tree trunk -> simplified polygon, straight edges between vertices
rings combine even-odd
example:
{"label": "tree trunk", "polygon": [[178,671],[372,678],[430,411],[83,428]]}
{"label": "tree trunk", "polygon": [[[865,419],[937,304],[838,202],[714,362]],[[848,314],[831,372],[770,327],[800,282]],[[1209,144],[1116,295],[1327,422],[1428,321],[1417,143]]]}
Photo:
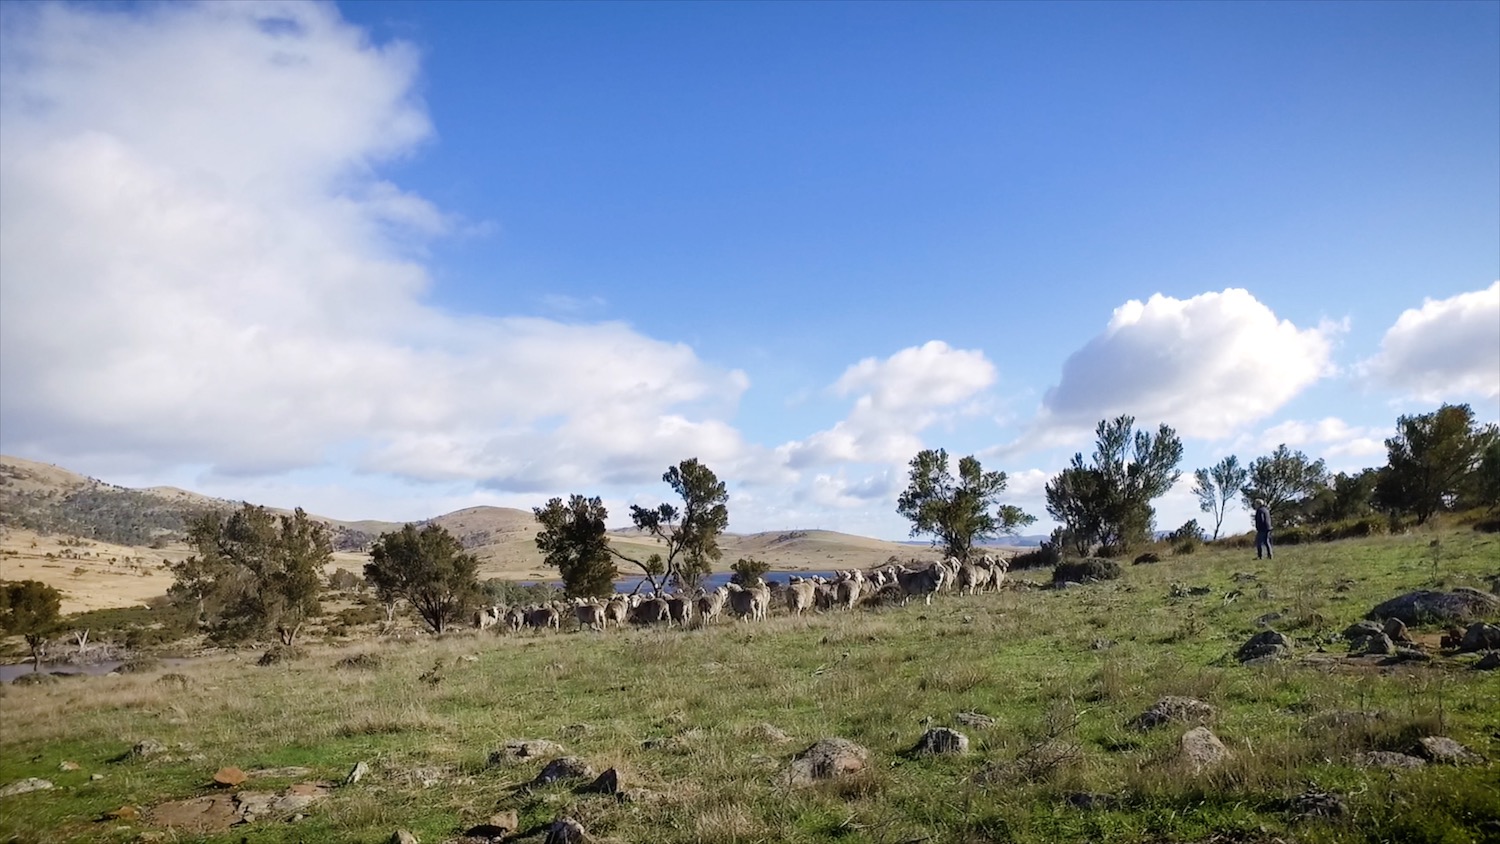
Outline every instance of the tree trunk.
{"label": "tree trunk", "polygon": [[78,651],[77,651],[80,656],[85,653],[90,630],[86,629],[80,632],[74,631],[74,638],[77,643]]}

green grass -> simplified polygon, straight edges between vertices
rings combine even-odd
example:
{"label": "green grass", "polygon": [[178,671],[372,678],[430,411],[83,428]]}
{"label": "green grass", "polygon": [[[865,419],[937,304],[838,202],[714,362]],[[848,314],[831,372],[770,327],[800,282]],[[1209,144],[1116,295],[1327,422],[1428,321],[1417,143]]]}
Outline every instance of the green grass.
{"label": "green grass", "polygon": [[[35,775],[58,787],[0,801],[0,841],[134,841],[150,824],[94,821],[107,810],[199,796],[218,767],[312,767],[315,779],[338,780],[361,759],[374,769],[359,785],[337,789],[298,823],[262,821],[204,838],[175,834],[174,841],[381,841],[405,827],[428,843],[451,838],[500,809],[516,809],[527,827],[569,813],[605,839],[662,842],[1165,842],[1170,841],[1467,842],[1500,836],[1500,790],[1493,766],[1391,772],[1353,767],[1350,756],[1367,749],[1407,750],[1421,735],[1447,734],[1490,759],[1500,758],[1498,677],[1469,669],[1472,657],[1386,667],[1346,659],[1340,644],[1318,645],[1384,599],[1415,588],[1480,586],[1500,571],[1500,537],[1456,530],[1298,546],[1260,563],[1245,551],[1209,547],[1153,565],[1127,566],[1121,580],[1065,591],[1016,590],[891,608],[691,630],[497,636],[486,634],[319,649],[293,663],[258,669],[251,654],[175,669],[191,678],[186,690],[158,682],[158,674],[80,679],[4,690],[0,785]],[[488,754],[516,737],[554,739],[598,769],[618,768],[623,785],[655,791],[654,800],[625,804],[556,787],[519,790],[541,767],[536,761],[489,766]],[[1180,725],[1135,732],[1126,723],[1166,693],[1199,697],[1219,710],[1210,723],[1234,755],[1219,769],[1194,777],[1174,758]],[[824,736],[842,736],[870,748],[873,762],[857,777],[811,788],[789,789],[775,780],[792,755]],[[1240,667],[1232,654],[1270,611],[1283,614],[1274,626],[1298,639],[1298,660],[1265,667]],[[965,757],[919,758],[906,753],[927,726],[958,726],[973,742]],[[1351,812],[1340,819],[1302,819],[1283,802],[1311,787],[1341,793]],[[113,761],[144,737],[167,743],[171,760]],[[1116,795],[1111,808],[1079,810],[1064,799],[1076,790]],[[1319,727],[1319,714],[1371,711],[1383,718]],[[340,659],[366,650],[381,655],[375,668],[335,668]],[[992,729],[962,728],[953,718],[965,710],[995,717]],[[1172,598],[1173,583],[1212,588],[1206,596]],[[793,737],[780,745],[764,737],[763,722]],[[271,791],[289,780],[253,780],[245,787]],[[59,772],[63,760],[80,763],[80,771]],[[1040,582],[1046,571],[1012,577]]]}

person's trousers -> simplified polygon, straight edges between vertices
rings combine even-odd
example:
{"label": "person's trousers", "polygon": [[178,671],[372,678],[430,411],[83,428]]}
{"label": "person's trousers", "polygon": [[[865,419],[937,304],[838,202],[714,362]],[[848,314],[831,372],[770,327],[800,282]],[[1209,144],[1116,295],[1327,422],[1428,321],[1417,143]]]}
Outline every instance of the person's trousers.
{"label": "person's trousers", "polygon": [[1257,557],[1259,560],[1264,552],[1264,557],[1269,559],[1273,556],[1272,551],[1271,540],[1269,531],[1257,531],[1255,541]]}

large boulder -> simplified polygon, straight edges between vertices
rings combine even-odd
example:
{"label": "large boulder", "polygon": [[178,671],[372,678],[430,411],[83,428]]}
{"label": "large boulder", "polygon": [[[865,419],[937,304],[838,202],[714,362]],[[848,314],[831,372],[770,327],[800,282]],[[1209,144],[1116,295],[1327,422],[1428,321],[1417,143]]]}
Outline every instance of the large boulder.
{"label": "large boulder", "polygon": [[1500,596],[1474,589],[1461,587],[1449,592],[1422,590],[1408,593],[1379,604],[1367,614],[1366,618],[1383,621],[1395,617],[1407,625],[1464,623],[1500,617]]}
{"label": "large boulder", "polygon": [[1229,751],[1218,737],[1208,728],[1199,726],[1188,731],[1179,740],[1179,757],[1197,773],[1218,765],[1229,758]]}
{"label": "large boulder", "polygon": [[1500,649],[1500,626],[1479,622],[1475,622],[1466,629],[1458,650],[1466,652]]}
{"label": "large boulder", "polygon": [[1237,658],[1242,663],[1257,663],[1280,659],[1288,656],[1292,653],[1293,642],[1288,636],[1272,629],[1268,629],[1252,636],[1237,652]]}
{"label": "large boulder", "polygon": [[[1363,620],[1352,625],[1343,632],[1343,638],[1348,641],[1351,653],[1387,655],[1395,652],[1395,645],[1385,631],[1385,626],[1375,620]],[[1392,619],[1397,624],[1401,624],[1400,620]]]}

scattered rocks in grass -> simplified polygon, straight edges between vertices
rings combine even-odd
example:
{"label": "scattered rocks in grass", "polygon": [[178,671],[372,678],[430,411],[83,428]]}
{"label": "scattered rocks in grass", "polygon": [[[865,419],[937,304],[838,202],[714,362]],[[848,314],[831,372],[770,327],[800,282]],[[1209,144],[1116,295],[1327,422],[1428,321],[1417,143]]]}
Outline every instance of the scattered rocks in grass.
{"label": "scattered rocks in grass", "polygon": [[411,832],[403,829],[399,829],[394,832],[389,840],[388,844],[420,844],[419,839]]}
{"label": "scattered rocks in grass", "polygon": [[353,785],[359,782],[370,770],[368,763],[364,761],[360,761],[356,763],[343,780],[343,785],[348,786]]}
{"label": "scattered rocks in grass", "polygon": [[220,787],[235,787],[243,784],[249,777],[238,767],[229,766],[220,769],[213,775],[213,783]]}
{"label": "scattered rocks in grass", "polygon": [[977,712],[960,712],[955,716],[955,720],[959,723],[965,726],[978,729],[987,729],[995,726],[997,722],[993,717]]}
{"label": "scattered rocks in grass", "polygon": [[1101,558],[1086,558],[1076,561],[1059,563],[1053,570],[1052,580],[1054,584],[1068,582],[1081,583],[1117,579],[1122,576],[1121,567],[1115,561]]}
{"label": "scattered rocks in grass", "polygon": [[1218,765],[1229,758],[1229,751],[1218,737],[1208,728],[1199,726],[1188,731],[1179,739],[1179,750],[1180,758],[1192,767],[1195,772],[1200,772]]}
{"label": "scattered rocks in grass", "polygon": [[550,760],[530,784],[535,787],[545,786],[565,779],[581,779],[595,776],[594,770],[585,762],[577,757],[567,756]]}
{"label": "scattered rocks in grass", "polygon": [[491,752],[488,759],[489,765],[494,766],[511,761],[563,755],[567,750],[558,743],[543,739],[509,740],[503,748]]}
{"label": "scattered rocks in grass", "polygon": [[1500,651],[1491,651],[1478,661],[1473,667],[1478,670],[1494,670],[1500,667]]}
{"label": "scattered rocks in grass", "polygon": [[970,743],[968,737],[962,733],[946,727],[929,728],[921,737],[911,751],[915,754],[963,754],[968,752]]}
{"label": "scattered rocks in grass", "polygon": [[234,796],[241,818],[247,822],[252,821],[264,816],[287,816],[304,810],[327,796],[332,786],[326,783],[296,783],[281,793],[259,792],[241,792]]}
{"label": "scattered rocks in grass", "polygon": [[1381,622],[1373,620],[1361,620],[1343,630],[1342,637],[1349,643],[1350,653],[1388,654],[1394,651],[1394,644],[1384,631],[1384,627]]}
{"label": "scattered rocks in grass", "polygon": [[1347,803],[1340,795],[1314,790],[1308,790],[1287,801],[1287,809],[1303,817],[1340,817],[1348,813]]}
{"label": "scattered rocks in grass", "polygon": [[1417,648],[1396,646],[1393,653],[1380,661],[1380,665],[1393,665],[1414,662],[1428,662],[1432,659],[1431,655]]}
{"label": "scattered rocks in grass", "polygon": [[77,763],[72,761],[64,761],[59,764],[59,770],[62,771],[67,772],[80,770],[81,766]]}
{"label": "scattered rocks in grass", "polygon": [[1195,698],[1179,696],[1165,696],[1130,722],[1130,726],[1140,730],[1148,730],[1172,722],[1191,722],[1204,720],[1214,717],[1215,711],[1212,706]]}
{"label": "scattered rocks in grass", "polygon": [[1396,597],[1374,607],[1365,617],[1380,620],[1396,617],[1407,625],[1432,624],[1467,623],[1500,615],[1500,597],[1473,588],[1459,587],[1448,593],[1428,590],[1419,590]]}
{"label": "scattered rocks in grass", "polygon": [[1428,736],[1419,740],[1418,747],[1423,756],[1433,763],[1458,765],[1477,763],[1483,761],[1481,757],[1471,751],[1460,743],[1448,737]]}
{"label": "scattered rocks in grass", "polygon": [[296,766],[289,766],[285,767],[256,769],[246,772],[247,776],[254,778],[298,778],[310,776],[312,772],[311,768]]}
{"label": "scattered rocks in grass", "polygon": [[829,737],[814,743],[795,757],[784,774],[784,780],[789,785],[802,786],[859,772],[864,768],[869,758],[869,750],[849,740],[837,737]]}
{"label": "scattered rocks in grass", "polygon": [[54,787],[50,781],[39,778],[27,778],[4,787],[0,789],[0,797],[8,797],[31,792],[50,789]]}
{"label": "scattered rocks in grass", "polygon": [[1389,751],[1371,751],[1358,754],[1353,758],[1356,766],[1368,768],[1407,769],[1424,767],[1427,763],[1424,759],[1406,754]]}
{"label": "scattered rocks in grass", "polygon": [[1251,637],[1237,652],[1237,659],[1242,663],[1260,664],[1281,659],[1291,655],[1293,644],[1289,637],[1273,629],[1268,629]]}
{"label": "scattered rocks in grass", "polygon": [[588,834],[581,823],[571,818],[564,817],[556,819],[548,830],[544,844],[586,844],[589,840]]}
{"label": "scattered rocks in grass", "polygon": [[1466,629],[1458,649],[1465,652],[1500,649],[1500,626],[1480,622],[1476,622]]}

